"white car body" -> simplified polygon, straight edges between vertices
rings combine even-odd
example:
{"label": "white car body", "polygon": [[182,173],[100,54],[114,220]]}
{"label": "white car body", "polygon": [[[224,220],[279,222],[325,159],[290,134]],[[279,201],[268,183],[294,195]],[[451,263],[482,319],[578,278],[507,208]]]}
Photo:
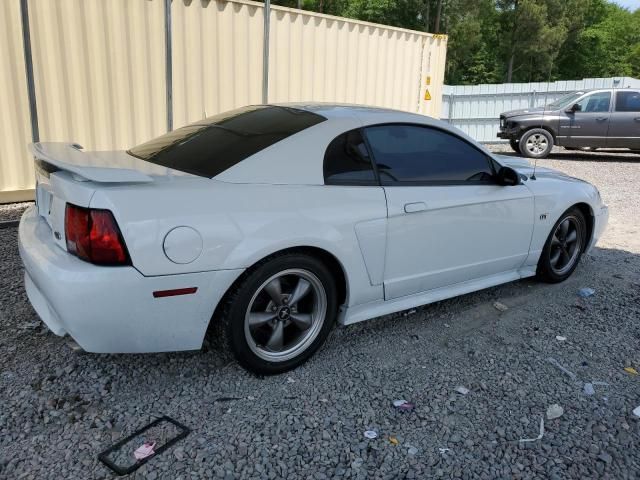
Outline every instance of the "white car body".
{"label": "white car body", "polygon": [[[56,335],[69,334],[85,351],[120,353],[200,349],[215,308],[237,278],[249,267],[274,253],[293,248],[306,248],[332,259],[340,266],[346,285],[338,318],[340,323],[349,324],[534,275],[539,257],[553,225],[568,208],[579,203],[591,219],[587,251],[594,245],[607,224],[608,211],[594,186],[552,170],[537,168],[535,180],[529,178],[515,186],[483,185],[457,186],[325,186],[322,163],[327,145],[339,134],[362,126],[397,122],[433,126],[468,140],[501,165],[508,165],[530,178],[533,168],[523,159],[496,156],[450,125],[420,115],[382,109],[318,104],[294,106],[323,116],[328,119],[264,149],[210,179],[151,164],[122,152],[84,152],[66,143],[44,143],[31,145],[34,156],[59,170],[49,174],[37,173],[37,205],[25,212],[19,228],[19,246],[25,269],[26,292],[37,313]],[[132,266],[110,267],[93,265],[68,253],[64,236],[65,203],[110,210],[114,215],[131,257]],[[154,291],[197,287],[195,294],[155,298]]]}

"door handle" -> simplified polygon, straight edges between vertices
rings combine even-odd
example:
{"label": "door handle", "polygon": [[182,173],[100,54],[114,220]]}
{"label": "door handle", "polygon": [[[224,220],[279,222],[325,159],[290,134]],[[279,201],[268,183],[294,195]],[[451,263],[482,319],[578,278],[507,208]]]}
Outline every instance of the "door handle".
{"label": "door handle", "polygon": [[599,122],[601,122],[607,120],[607,117],[598,117],[595,119]]}
{"label": "door handle", "polygon": [[635,116],[634,121],[639,122],[640,122],[640,117],[636,117]]}
{"label": "door handle", "polygon": [[414,203],[408,203],[404,205],[404,209],[405,213],[413,213],[423,211],[424,211],[428,208],[424,202],[416,202]]}

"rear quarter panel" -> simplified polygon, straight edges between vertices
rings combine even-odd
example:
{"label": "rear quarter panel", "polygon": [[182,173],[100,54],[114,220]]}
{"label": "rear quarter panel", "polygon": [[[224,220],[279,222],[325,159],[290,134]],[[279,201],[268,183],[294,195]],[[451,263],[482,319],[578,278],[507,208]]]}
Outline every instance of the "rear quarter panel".
{"label": "rear quarter panel", "polygon": [[[167,275],[183,273],[247,268],[269,255],[287,248],[306,246],[321,248],[334,255],[343,267],[349,288],[347,304],[368,302],[382,298],[382,285],[373,285],[368,274],[355,230],[356,224],[373,220],[386,219],[386,201],[381,187],[349,187],[314,185],[231,184],[209,179],[181,179],[160,184],[146,184],[98,189],[90,202],[92,207],[110,209],[118,221],[135,267],[145,276]],[[188,226],[198,231],[203,238],[203,249],[199,257],[189,264],[177,264],[168,259],[163,250],[164,239],[169,231],[178,226]],[[375,231],[370,234],[379,236],[381,232]]]}

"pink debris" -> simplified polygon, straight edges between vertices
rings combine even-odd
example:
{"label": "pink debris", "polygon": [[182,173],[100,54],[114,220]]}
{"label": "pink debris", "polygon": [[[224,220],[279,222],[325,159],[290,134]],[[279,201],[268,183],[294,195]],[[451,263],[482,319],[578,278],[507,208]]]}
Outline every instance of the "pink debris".
{"label": "pink debris", "polygon": [[415,406],[414,404],[403,399],[398,399],[400,400],[394,400],[393,403],[394,407],[395,407],[400,410],[405,411],[409,411],[413,410]]}
{"label": "pink debris", "polygon": [[134,456],[137,460],[141,460],[155,454],[154,447],[155,449],[156,443],[154,442],[152,443],[145,443],[134,451]]}

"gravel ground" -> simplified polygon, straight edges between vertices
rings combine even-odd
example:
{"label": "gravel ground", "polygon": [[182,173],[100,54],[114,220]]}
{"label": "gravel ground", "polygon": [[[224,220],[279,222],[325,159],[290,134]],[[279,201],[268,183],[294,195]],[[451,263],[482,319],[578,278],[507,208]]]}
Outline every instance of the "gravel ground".
{"label": "gravel ground", "polygon": [[[585,257],[573,277],[559,285],[544,285],[528,279],[406,312],[335,330],[325,347],[309,363],[286,375],[263,378],[249,374],[216,351],[131,356],[72,353],[65,341],[44,329],[25,298],[14,228],[0,229],[0,478],[112,478],[113,474],[97,460],[97,453],[158,416],[169,415],[192,429],[188,437],[141,467],[131,478],[514,478],[592,478],[631,479],[640,477],[640,420],[631,411],[640,405],[640,377],[626,372],[625,367],[640,369],[640,181],[640,163],[636,157],[571,152],[538,162],[595,182],[611,209],[611,224],[598,248]],[[391,403],[397,398],[414,402],[414,411],[398,411]],[[546,419],[547,408],[556,403],[565,411],[558,419]],[[581,298],[576,293],[582,286],[595,289],[593,297]],[[544,422],[543,438],[529,442],[518,441],[539,436],[541,418]],[[585,383],[592,383],[596,394],[585,394]],[[378,432],[375,440],[364,437],[367,429]],[[505,312],[493,307],[496,300],[509,307]],[[466,395],[456,392],[458,385],[470,389]]]}
{"label": "gravel ground", "polygon": [[19,219],[24,211],[33,202],[21,202],[23,203],[0,204],[0,221],[14,221]]}

